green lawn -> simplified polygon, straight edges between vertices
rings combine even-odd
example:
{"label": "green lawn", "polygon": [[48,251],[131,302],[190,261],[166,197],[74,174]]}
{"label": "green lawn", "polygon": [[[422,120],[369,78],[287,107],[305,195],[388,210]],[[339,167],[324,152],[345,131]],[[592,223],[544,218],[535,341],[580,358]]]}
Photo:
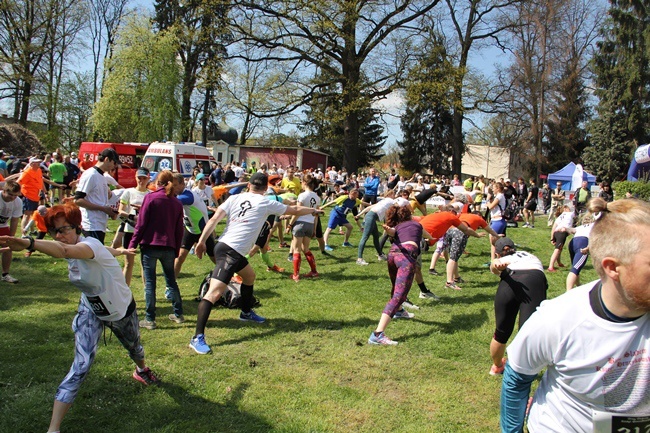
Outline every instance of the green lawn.
{"label": "green lawn", "polygon": [[[261,326],[238,321],[238,310],[213,309],[206,334],[214,353],[200,357],[187,347],[194,330],[197,303],[193,300],[203,277],[210,269],[211,262],[190,256],[179,279],[187,323],[178,326],[165,318],[172,308],[164,298],[164,283],[161,272],[158,281],[158,329],[141,331],[148,362],[164,382],[160,387],[144,387],[130,377],[134,366],[116,338],[106,334],[106,343],[99,348],[95,363],[62,427],[64,432],[370,432],[493,432],[498,430],[500,378],[489,376],[489,344],[494,327],[493,298],[499,280],[482,265],[488,260],[488,240],[471,238],[467,249],[471,253],[460,260],[461,274],[467,282],[461,292],[444,289],[444,277],[424,276],[428,287],[441,297],[441,301],[419,300],[416,286],[409,297],[421,307],[413,320],[393,321],[386,333],[401,344],[394,347],[369,346],[366,342],[388,298],[390,285],[385,262],[377,262],[370,241],[364,255],[370,266],[356,266],[356,248],[341,248],[342,236],[333,233],[329,242],[336,248],[331,257],[323,257],[312,242],[321,279],[294,283],[289,276],[286,250],[275,249],[271,257],[288,271],[283,275],[268,273],[260,258],[251,259],[258,275],[255,291],[262,304],[256,311],[269,319]],[[10,273],[21,281],[18,285],[0,284],[0,432],[46,432],[53,397],[73,358],[73,336],[70,326],[80,294],[68,283],[65,260],[55,260],[36,252],[29,260],[17,252]],[[534,229],[508,229],[509,236],[522,248],[535,254],[547,265],[552,249],[545,220]],[[549,276],[551,298],[564,293],[566,269]],[[141,317],[144,309],[143,288],[137,268],[132,287]],[[597,278],[590,264],[582,273],[583,282]],[[360,235],[356,228],[351,241],[356,246]],[[569,263],[568,251],[563,252],[564,263]],[[425,264],[430,260],[431,252],[425,254]],[[303,273],[309,269],[303,260]],[[443,270],[442,260],[436,269]]]}

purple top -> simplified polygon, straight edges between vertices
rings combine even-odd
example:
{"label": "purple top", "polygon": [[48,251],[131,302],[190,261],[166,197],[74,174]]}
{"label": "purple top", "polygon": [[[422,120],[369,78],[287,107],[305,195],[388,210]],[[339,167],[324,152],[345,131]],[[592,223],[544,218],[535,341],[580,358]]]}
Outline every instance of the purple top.
{"label": "purple top", "polygon": [[420,223],[412,220],[402,222],[395,227],[396,233],[396,238],[399,243],[404,243],[410,241],[414,243],[419,246],[422,238],[423,227]]}
{"label": "purple top", "polygon": [[165,192],[165,188],[159,188],[157,191],[150,193],[145,196],[140,210],[138,216],[133,237],[128,247],[135,248],[139,245],[152,246],[164,246],[173,248],[178,256],[182,242],[184,232],[183,223],[183,206],[179,200],[174,196],[168,197]]}

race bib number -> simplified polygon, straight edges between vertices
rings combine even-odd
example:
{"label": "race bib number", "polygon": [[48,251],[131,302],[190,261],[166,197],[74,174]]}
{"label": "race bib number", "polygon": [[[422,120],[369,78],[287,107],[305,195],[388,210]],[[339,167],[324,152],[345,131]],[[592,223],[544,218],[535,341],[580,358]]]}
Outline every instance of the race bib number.
{"label": "race bib number", "polygon": [[594,433],[650,433],[650,416],[636,416],[611,413],[599,411],[593,411],[593,419]]}
{"label": "race bib number", "polygon": [[87,299],[95,315],[100,316],[106,316],[110,315],[110,313],[100,297],[96,296],[95,297],[87,296]]}

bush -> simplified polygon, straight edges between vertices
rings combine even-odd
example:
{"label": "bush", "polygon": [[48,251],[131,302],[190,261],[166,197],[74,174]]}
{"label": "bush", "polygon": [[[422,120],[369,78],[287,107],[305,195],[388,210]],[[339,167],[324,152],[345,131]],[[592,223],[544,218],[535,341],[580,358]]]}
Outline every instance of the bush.
{"label": "bush", "polygon": [[635,197],[640,199],[650,201],[650,182],[644,181],[637,181],[633,182],[629,181],[622,181],[618,182],[614,182],[612,185],[612,188],[615,194],[615,199],[625,198],[625,196],[628,191],[632,193]]}

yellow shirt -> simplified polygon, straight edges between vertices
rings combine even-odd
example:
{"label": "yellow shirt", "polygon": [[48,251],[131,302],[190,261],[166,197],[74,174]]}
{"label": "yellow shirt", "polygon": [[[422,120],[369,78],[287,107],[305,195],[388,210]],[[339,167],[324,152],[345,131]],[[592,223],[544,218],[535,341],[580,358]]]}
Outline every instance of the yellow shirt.
{"label": "yellow shirt", "polygon": [[282,179],[281,186],[282,188],[292,192],[296,195],[299,195],[301,191],[301,181],[298,177],[294,176],[292,179],[286,178],[286,177]]}

